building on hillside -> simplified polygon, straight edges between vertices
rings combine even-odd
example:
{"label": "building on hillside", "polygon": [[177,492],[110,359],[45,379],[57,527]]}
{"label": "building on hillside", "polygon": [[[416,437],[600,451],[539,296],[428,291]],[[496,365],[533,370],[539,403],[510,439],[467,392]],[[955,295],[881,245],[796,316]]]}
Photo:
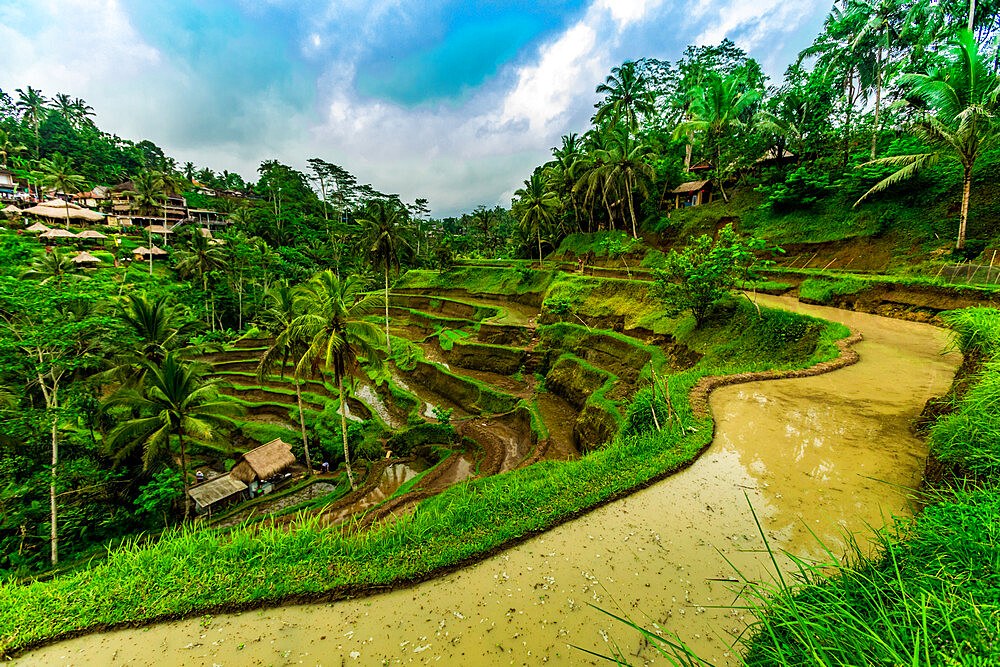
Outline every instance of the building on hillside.
{"label": "building on hillside", "polygon": [[765,154],[755,161],[753,166],[755,170],[760,170],[765,168],[785,166],[797,160],[797,156],[786,149],[771,148]]}
{"label": "building on hillside", "polygon": [[259,490],[264,493],[268,493],[290,480],[292,475],[287,471],[297,462],[291,451],[291,446],[279,438],[246,453],[241,456],[231,470],[230,474],[247,485],[252,493]]}
{"label": "building on hillside", "polygon": [[195,505],[195,510],[198,515],[207,512],[217,511],[242,499],[248,488],[245,483],[233,477],[230,472],[191,487],[188,492]]}
{"label": "building on hillside", "polygon": [[144,228],[155,224],[164,225],[164,222],[168,228],[188,217],[185,197],[171,193],[167,195],[164,201],[151,210],[141,211],[134,197],[134,181],[127,181],[110,188],[109,195],[111,202],[111,212],[118,224],[123,227],[136,226]]}
{"label": "building on hillside", "polygon": [[675,198],[674,208],[683,208],[701,205],[709,203],[713,200],[713,192],[710,180],[700,180],[683,183],[679,186],[671,191]]}
{"label": "building on hillside", "polygon": [[691,166],[686,170],[691,173],[706,173],[710,171],[714,168],[713,164],[707,160],[703,160]]}

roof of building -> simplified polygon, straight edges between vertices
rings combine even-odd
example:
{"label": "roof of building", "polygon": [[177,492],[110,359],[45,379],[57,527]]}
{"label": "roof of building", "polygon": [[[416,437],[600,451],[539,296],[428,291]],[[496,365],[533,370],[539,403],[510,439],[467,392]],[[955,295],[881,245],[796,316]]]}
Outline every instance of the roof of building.
{"label": "roof of building", "polygon": [[711,162],[707,160],[703,160],[688,168],[689,171],[702,170],[712,169],[713,167]]}
{"label": "roof of building", "polygon": [[710,180],[701,180],[699,181],[692,181],[683,183],[671,191],[673,193],[680,194],[699,191],[709,184]]}
{"label": "roof of building", "polygon": [[86,239],[106,239],[107,236],[95,230],[88,229],[82,231],[77,234],[77,238]]}
{"label": "roof of building", "polygon": [[256,479],[267,479],[285,470],[296,462],[295,456],[291,452],[291,446],[279,438],[245,453],[232,468],[230,474],[234,477],[248,484]]}
{"label": "roof of building", "polygon": [[756,161],[754,164],[773,160],[786,159],[794,159],[796,156],[786,149],[782,148],[780,152],[776,148],[772,148]]}
{"label": "roof of building", "polygon": [[84,251],[79,253],[71,259],[72,261],[78,264],[91,263],[99,263],[102,261],[100,259],[94,256],[89,253]]}
{"label": "roof of building", "polygon": [[47,239],[52,238],[77,238],[74,233],[64,229],[55,228],[43,232],[40,236]]}
{"label": "roof of building", "polygon": [[26,231],[31,232],[46,232],[50,230],[49,227],[40,222],[37,222],[26,228],[25,232]]}
{"label": "roof of building", "polygon": [[190,488],[189,495],[199,506],[205,507],[236,494],[247,489],[247,485],[230,474],[225,474]]}
{"label": "roof of building", "polygon": [[139,247],[135,249],[134,253],[140,255],[144,255],[151,254],[155,256],[160,255],[164,255],[169,254],[154,244],[150,250],[145,247]]}

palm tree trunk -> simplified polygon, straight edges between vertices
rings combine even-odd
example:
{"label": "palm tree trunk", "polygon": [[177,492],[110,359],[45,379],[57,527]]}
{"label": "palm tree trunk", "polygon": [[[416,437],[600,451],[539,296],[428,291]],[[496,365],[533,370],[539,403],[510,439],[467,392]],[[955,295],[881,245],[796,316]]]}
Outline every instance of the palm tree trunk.
{"label": "palm tree trunk", "polygon": [[717,162],[716,171],[717,176],[719,183],[719,188],[722,195],[725,203],[729,203],[728,197],[725,191],[723,181],[724,180],[722,175],[721,168],[717,165],[721,165],[721,149],[717,148],[716,155]]}
{"label": "palm tree trunk", "polygon": [[191,505],[191,499],[189,493],[189,484],[187,463],[186,448],[182,432],[178,432],[180,451],[182,474],[183,489],[184,495],[184,509],[183,520],[187,521],[190,515]]}
{"label": "palm tree trunk", "polygon": [[976,7],[976,0],[970,0],[969,7],[969,11],[967,28],[969,32],[972,32],[974,27],[974,22]]}
{"label": "palm tree trunk", "polygon": [[626,178],[626,187],[628,190],[626,194],[628,201],[629,210],[631,218],[633,233],[633,238],[637,240],[637,231],[636,218],[634,212],[633,198],[630,178]]}
{"label": "palm tree trunk", "polygon": [[346,430],[347,426],[346,417],[346,398],[344,392],[342,375],[338,375],[338,387],[341,404],[341,418],[342,428],[343,448],[345,459],[345,465],[348,477],[352,490],[356,489],[356,486],[349,459],[349,453],[347,435]]}
{"label": "palm tree trunk", "polygon": [[388,355],[392,356],[391,343],[389,333],[389,301],[388,278],[388,265],[385,269],[384,277],[385,281],[385,328],[387,348]]}
{"label": "palm tree trunk", "polygon": [[849,161],[851,119],[853,110],[854,98],[854,75],[852,70],[845,84],[845,94],[847,107],[846,114],[844,136],[844,158],[843,163],[845,169]]}
{"label": "palm tree trunk", "polygon": [[58,442],[58,419],[55,411],[53,410],[51,430],[51,444],[52,448],[51,469],[50,494],[50,531],[51,563],[54,567],[58,562],[58,541],[57,518],[57,496],[56,492],[57,470],[59,457]]}
{"label": "palm tree trunk", "polygon": [[538,221],[537,232],[538,249],[539,259],[539,269],[543,268],[542,267],[542,254],[540,233],[541,229],[541,220]]}
{"label": "palm tree trunk", "polygon": [[874,124],[872,136],[871,153],[871,160],[876,159],[877,144],[879,127],[880,105],[882,77],[882,47],[880,44],[876,67],[876,94],[874,118]]}
{"label": "palm tree trunk", "polygon": [[64,201],[65,207],[65,229],[68,230],[69,222],[69,203],[67,200],[65,203]]}
{"label": "palm tree trunk", "polygon": [[294,377],[297,402],[299,413],[299,418],[305,458],[308,472],[312,476],[313,470],[308,445],[308,441],[304,419],[303,407],[299,377]]}
{"label": "palm tree trunk", "polygon": [[965,249],[966,233],[970,200],[972,175],[972,168],[970,164],[965,167],[965,172],[963,184],[963,195],[958,236],[956,245],[956,249]]}

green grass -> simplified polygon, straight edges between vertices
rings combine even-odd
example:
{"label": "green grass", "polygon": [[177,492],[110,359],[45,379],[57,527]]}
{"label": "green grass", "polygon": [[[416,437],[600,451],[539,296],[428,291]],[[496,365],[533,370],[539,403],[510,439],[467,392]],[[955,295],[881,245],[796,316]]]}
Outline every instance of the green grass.
{"label": "green grass", "polygon": [[868,279],[852,277],[840,277],[832,279],[812,278],[806,279],[799,287],[799,297],[802,301],[823,304],[828,304],[836,297],[857,294],[871,287],[874,283]]}

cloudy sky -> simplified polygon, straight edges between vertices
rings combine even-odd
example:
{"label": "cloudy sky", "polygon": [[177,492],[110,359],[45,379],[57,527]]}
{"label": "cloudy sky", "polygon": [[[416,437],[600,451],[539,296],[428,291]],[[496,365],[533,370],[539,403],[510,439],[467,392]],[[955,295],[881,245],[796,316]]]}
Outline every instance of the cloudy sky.
{"label": "cloudy sky", "polygon": [[675,60],[687,44],[709,44],[728,37],[757,57],[774,78],[817,33],[831,0],[547,0],[499,2],[472,0],[177,0],[166,2],[99,0],[0,0],[0,89],[8,92],[31,85],[50,95],[63,91],[94,106],[99,127],[134,140],[151,139],[177,160],[238,172],[253,181],[260,161],[273,157],[304,170],[306,158],[319,157],[341,165],[382,191],[399,193],[405,201],[427,196],[435,216],[448,215],[481,204],[509,204],[512,192],[566,132],[585,130],[596,99],[594,88],[616,63],[645,56]]}

